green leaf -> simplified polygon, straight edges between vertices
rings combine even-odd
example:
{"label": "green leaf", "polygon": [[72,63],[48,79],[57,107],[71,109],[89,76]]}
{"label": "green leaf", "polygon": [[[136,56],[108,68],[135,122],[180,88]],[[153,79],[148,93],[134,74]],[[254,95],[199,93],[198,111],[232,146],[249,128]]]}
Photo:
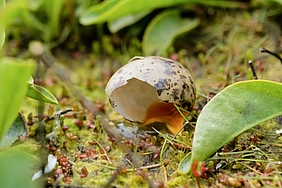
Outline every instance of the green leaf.
{"label": "green leaf", "polygon": [[46,10],[48,14],[49,19],[49,23],[48,23],[50,31],[52,31],[53,34],[58,35],[59,29],[60,18],[62,11],[61,13],[64,4],[64,0],[47,0],[46,2],[45,0],[46,6]]}
{"label": "green leaf", "polygon": [[31,98],[36,100],[40,100],[48,103],[54,104],[58,104],[58,102],[54,95],[51,94],[48,90],[43,87],[37,85],[31,84],[29,84],[27,94],[27,96]]}
{"label": "green leaf", "polygon": [[[4,46],[5,38],[5,24],[1,23],[3,24],[0,24],[0,48],[2,48],[3,44]],[[5,0],[0,0],[0,11],[4,11],[5,7],[6,7],[5,4]]]}
{"label": "green leaf", "polygon": [[161,55],[169,46],[172,42],[175,37],[192,29],[199,25],[200,22],[199,19],[185,19],[181,18],[180,13],[179,11],[175,10],[170,10],[161,13],[154,18],[147,27],[144,34],[142,44],[143,53],[146,55]]}
{"label": "green leaf", "polygon": [[226,8],[246,8],[246,5],[243,3],[242,3],[239,1],[221,0],[211,0],[207,1],[203,0],[199,1],[195,0],[197,1],[194,3],[198,3],[206,6],[210,6]]}
{"label": "green leaf", "polygon": [[282,5],[282,0],[271,0],[278,3]]}
{"label": "green leaf", "polygon": [[[1,187],[10,188],[23,187],[30,188],[41,187],[38,183],[32,182],[29,170],[31,164],[34,164],[34,158],[30,155],[18,149],[17,150],[13,149],[14,150],[4,150],[6,151],[0,153],[0,177]],[[23,170],[25,171],[23,174]]]}
{"label": "green leaf", "polygon": [[179,163],[178,171],[181,173],[185,173],[185,174],[189,172],[190,168],[191,154],[191,152],[189,152],[182,160],[180,164]]}
{"label": "green leaf", "polygon": [[34,80],[32,76],[31,75],[28,81],[28,84],[33,84]]}
{"label": "green leaf", "polygon": [[26,4],[27,0],[25,0],[17,1],[16,3],[13,1],[9,1],[9,3],[5,4],[5,0],[0,0],[0,40],[0,47],[1,49],[4,44],[5,40],[5,28],[8,28],[11,23],[21,17],[20,15]]}
{"label": "green leaf", "polygon": [[166,7],[179,4],[182,3],[186,3],[190,1],[186,0],[165,0],[157,1],[159,0],[150,1],[146,1],[126,0],[106,0],[99,4],[90,7],[83,12],[80,18],[80,23],[84,25],[96,24],[105,22],[117,19],[124,16],[134,14],[141,13],[139,12],[151,11],[156,8],[162,7]]}
{"label": "green leaf", "polygon": [[13,122],[16,118],[22,102],[26,95],[27,89],[26,84],[34,70],[34,61],[23,61],[18,59],[10,58],[2,58],[0,61],[0,119],[0,141],[9,129]]}
{"label": "green leaf", "polygon": [[[203,161],[209,157],[225,144],[243,132],[269,119],[282,115],[282,84],[270,81],[262,80],[253,80],[251,81],[247,81],[239,82],[227,87],[213,98],[204,108],[198,118],[193,140],[191,161],[183,160],[179,166],[189,165],[196,160]],[[189,172],[190,168],[180,172],[184,173]]]}
{"label": "green leaf", "polygon": [[2,139],[0,143],[0,148],[4,148],[12,145],[13,143],[14,142],[19,139],[19,136],[25,135],[27,131],[25,127],[25,124],[22,119],[20,113],[8,131]]}
{"label": "green leaf", "polygon": [[27,4],[27,0],[23,0],[21,1],[9,1],[9,3],[7,3],[5,7],[1,7],[0,10],[0,22],[1,24],[5,23],[6,28],[7,27],[12,23],[18,18],[21,18],[21,12],[26,8]]}
{"label": "green leaf", "polygon": [[108,23],[108,27],[111,33],[115,33],[121,29],[123,29],[123,28],[131,25],[138,21],[151,12],[147,11],[144,11],[146,12],[141,12],[137,14],[128,15],[115,20],[111,21]]}
{"label": "green leaf", "polygon": [[49,29],[47,23],[43,23],[31,12],[27,9],[23,9],[25,10],[22,10],[21,15],[25,25],[31,29],[37,29],[39,32],[39,34],[44,33],[44,35],[49,37],[50,33],[50,27]]}

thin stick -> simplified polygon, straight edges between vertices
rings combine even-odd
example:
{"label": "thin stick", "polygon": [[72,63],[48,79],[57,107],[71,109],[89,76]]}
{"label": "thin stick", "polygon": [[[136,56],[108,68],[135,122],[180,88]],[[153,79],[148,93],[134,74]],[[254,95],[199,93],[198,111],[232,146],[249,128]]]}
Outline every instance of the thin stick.
{"label": "thin stick", "polygon": [[280,60],[280,61],[282,65],[282,58],[277,54],[268,50],[263,47],[261,47],[260,50],[262,53],[267,53],[274,56],[278,59]]}
{"label": "thin stick", "polygon": [[152,165],[144,166],[137,168],[136,169],[136,170],[147,169],[156,168],[164,165],[162,164],[154,164]]}
{"label": "thin stick", "polygon": [[167,171],[165,165],[162,165],[164,173],[164,182],[167,182]]}
{"label": "thin stick", "polygon": [[256,79],[257,81],[258,78],[256,74],[256,73],[252,60],[251,60],[248,62],[251,68],[254,79]]}
{"label": "thin stick", "polygon": [[106,150],[104,148],[96,139],[92,137],[92,138],[99,146],[103,151],[107,159],[110,164],[113,164],[108,155],[107,154]]}
{"label": "thin stick", "polygon": [[260,175],[264,176],[264,174],[253,168],[252,168],[249,166],[243,163],[239,162],[240,164],[246,167],[256,173]]}

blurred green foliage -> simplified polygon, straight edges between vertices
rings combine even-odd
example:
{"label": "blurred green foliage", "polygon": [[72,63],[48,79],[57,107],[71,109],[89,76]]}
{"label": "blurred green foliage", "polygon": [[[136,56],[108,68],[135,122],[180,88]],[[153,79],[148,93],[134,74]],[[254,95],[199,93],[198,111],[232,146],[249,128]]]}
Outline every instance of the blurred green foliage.
{"label": "blurred green foliage", "polygon": [[[1,49],[4,43],[5,39],[5,25],[4,24],[0,24],[0,49]],[[5,7],[5,0],[0,0],[0,11],[2,12]]]}
{"label": "blurred green foliage", "polygon": [[31,181],[30,174],[25,172],[30,168],[30,163],[34,163],[34,157],[23,151],[19,149],[10,149],[0,153],[0,177],[1,187],[10,188],[24,187],[29,188],[40,188],[41,186],[36,181],[36,183]]}
{"label": "blurred green foliage", "polygon": [[0,61],[0,109],[2,109],[0,112],[0,127],[1,125],[0,134],[0,141],[12,124],[16,117],[20,108],[21,104],[24,99],[26,95],[27,89],[27,82],[33,72],[34,68],[34,61],[25,61],[17,59],[11,58],[1,58]]}
{"label": "blurred green foliage", "polygon": [[[25,172],[33,162],[34,156],[24,151],[19,147],[13,147],[9,148],[8,146],[18,139],[18,133],[22,133],[24,128],[24,123],[22,119],[17,117],[23,101],[27,95],[37,100],[41,100],[57,104],[58,102],[54,96],[44,88],[35,85],[29,80],[35,69],[35,64],[33,60],[25,60],[14,58],[3,57],[1,52],[0,63],[0,139],[2,145],[1,141],[11,127],[11,125],[14,125],[18,123],[22,123],[21,126],[15,126],[9,136],[10,138],[3,146],[0,151],[0,181],[2,187],[13,188],[21,186],[24,187],[36,187],[40,186],[31,181],[31,175],[27,173],[22,174],[23,169]],[[1,0],[0,3],[0,50],[5,42],[5,30],[19,18],[28,13],[25,4],[28,1],[23,1],[15,3],[9,2],[6,7],[5,1]],[[51,10],[49,10],[50,18],[50,24],[47,24],[50,30],[58,32],[59,19],[58,18],[60,10],[56,9],[60,1],[47,1],[49,7],[55,8],[56,15],[53,15]],[[47,38],[51,36],[48,32],[44,34]],[[34,26],[38,26],[36,23]]]}
{"label": "blurred green foliage", "polygon": [[[0,58],[0,124],[0,141],[7,132],[16,118],[20,109],[20,107],[26,95],[27,89],[27,82],[34,70],[35,66],[34,62],[30,60],[25,61],[23,60],[12,58]],[[22,170],[27,170],[30,163],[29,159],[31,156],[20,149],[7,149],[0,151],[0,178],[1,186],[9,188],[14,188],[19,186],[28,187],[33,187],[31,180],[28,173],[22,174]]]}
{"label": "blurred green foliage", "polygon": [[[109,30],[112,34],[119,32],[124,34],[126,28],[135,32],[137,23],[140,31],[133,33],[134,37],[140,37],[139,34],[143,35],[142,44],[142,48],[144,55],[159,55],[164,53],[164,52],[177,36],[182,35],[201,24],[197,14],[188,14],[194,11],[195,6],[203,7],[207,7],[211,6],[229,9],[242,8],[246,8],[254,6],[263,6],[277,2],[281,4],[281,1],[270,0],[266,1],[260,0],[255,0],[248,2],[237,1],[217,0],[206,1],[204,0],[165,0],[147,1],[125,0],[107,0],[103,1],[95,0],[76,0],[72,1],[54,0],[24,0],[20,1],[14,0],[7,1],[6,11],[1,11],[0,16],[1,23],[6,22],[6,26],[12,24],[14,29],[19,28],[13,33],[15,37],[22,37],[16,33],[23,33],[25,37],[43,42],[50,49],[62,43],[68,38],[71,44],[69,46],[76,47],[81,40],[86,39],[88,43],[90,37],[93,43],[95,39],[102,38]],[[167,29],[167,40],[164,40],[166,36],[160,37],[164,29],[164,24]],[[164,15],[170,12],[175,15],[171,19],[167,19]],[[3,35],[3,26],[0,26],[0,35]],[[156,45],[160,45],[166,43],[158,49]],[[105,30],[105,23],[108,27],[108,31]],[[173,25],[171,22],[180,24]],[[25,28],[24,32],[21,28]]]}

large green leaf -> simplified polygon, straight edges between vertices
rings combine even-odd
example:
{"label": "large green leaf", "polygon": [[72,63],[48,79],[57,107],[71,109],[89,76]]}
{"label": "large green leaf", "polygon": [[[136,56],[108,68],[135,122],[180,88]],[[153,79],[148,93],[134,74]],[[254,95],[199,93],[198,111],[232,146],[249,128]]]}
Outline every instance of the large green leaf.
{"label": "large green leaf", "polygon": [[[192,154],[184,158],[180,165],[180,172],[187,173],[190,169],[190,164],[196,160],[203,161],[209,157],[229,141],[243,132],[269,119],[282,115],[282,84],[270,81],[262,80],[254,80],[252,81],[245,81],[236,83],[226,88],[212,99],[204,108],[198,118],[192,146]],[[191,160],[187,160],[190,158],[191,156]]]}
{"label": "large green leaf", "polygon": [[237,8],[241,6],[240,2],[231,1],[225,0],[208,0],[210,1],[204,0],[154,0],[150,1],[134,0],[105,0],[98,4],[90,7],[82,12],[80,18],[80,23],[84,25],[96,24],[105,22],[118,19],[124,16],[136,14],[143,12],[147,12],[151,11],[156,8],[160,8],[172,6],[177,5],[183,3],[197,3],[202,4],[208,6],[215,6],[222,7]]}
{"label": "large green leaf", "polygon": [[80,23],[84,25],[87,25],[101,23],[117,19],[124,16],[132,14],[135,14],[146,11],[150,11],[154,9],[155,8],[162,7],[166,7],[182,3],[189,2],[189,0],[165,0],[157,1],[159,0],[147,1],[125,0],[107,0],[97,5],[92,6],[85,10],[85,12],[81,15],[80,19]]}
{"label": "large green leaf", "polygon": [[34,62],[30,61],[22,61],[18,59],[6,58],[2,58],[0,61],[0,119],[0,141],[6,133],[16,118],[22,102],[26,96],[27,88],[26,84],[30,77],[34,69]]}
{"label": "large green leaf", "polygon": [[200,21],[197,19],[185,19],[181,18],[180,13],[178,10],[168,10],[156,16],[150,23],[147,27],[145,31],[145,33],[143,37],[142,44],[143,53],[146,55],[161,55],[169,46],[172,42],[175,37],[194,28],[199,25]]}

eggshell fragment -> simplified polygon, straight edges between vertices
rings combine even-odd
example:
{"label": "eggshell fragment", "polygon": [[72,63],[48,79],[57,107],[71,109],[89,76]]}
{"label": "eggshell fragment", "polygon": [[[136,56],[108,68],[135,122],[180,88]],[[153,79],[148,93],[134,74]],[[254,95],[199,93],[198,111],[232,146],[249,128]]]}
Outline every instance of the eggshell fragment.
{"label": "eggshell fragment", "polygon": [[188,70],[181,64],[175,61],[165,58],[155,56],[143,57],[138,57],[138,56],[131,59],[129,63],[120,68],[111,78],[108,83],[105,90],[109,98],[111,104],[114,109],[128,120],[142,123],[146,125],[156,122],[160,122],[165,123],[170,131],[175,134],[182,127],[183,119],[175,107],[174,104],[188,111],[192,109],[195,99],[195,87],[193,79]]}

